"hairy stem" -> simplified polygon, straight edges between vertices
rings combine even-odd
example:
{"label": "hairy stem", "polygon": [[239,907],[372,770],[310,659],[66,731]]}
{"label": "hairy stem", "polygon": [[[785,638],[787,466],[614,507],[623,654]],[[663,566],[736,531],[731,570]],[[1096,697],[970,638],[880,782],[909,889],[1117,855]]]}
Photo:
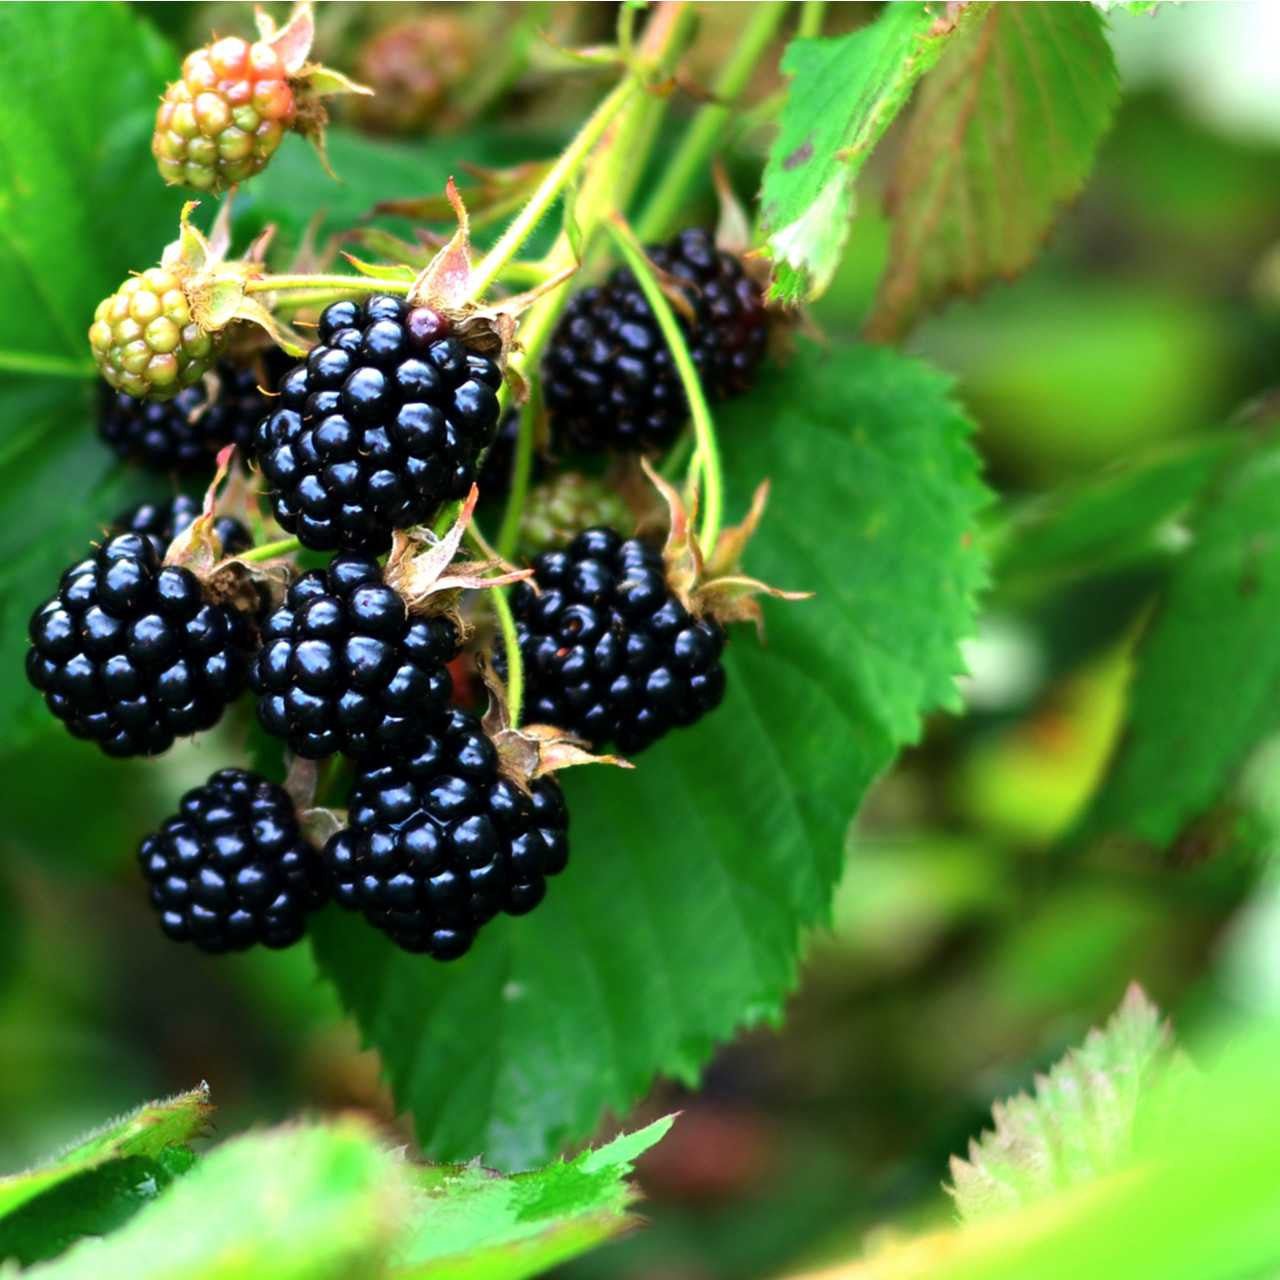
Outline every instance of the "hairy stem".
{"label": "hairy stem", "polygon": [[824,0],[803,0],[800,22],[797,27],[797,35],[802,38],[812,38],[820,35],[826,5]]}
{"label": "hairy stem", "polygon": [[737,44],[713,86],[713,93],[717,101],[705,105],[698,111],[637,224],[637,230],[642,240],[656,240],[669,233],[690,189],[704,174],[734,110],[734,100],[742,93],[762,55],[776,32],[788,7],[786,0],[771,0],[752,6],[751,16]]}
{"label": "hairy stem", "polygon": [[517,255],[538,223],[572,180],[613,119],[639,89],[637,78],[631,74],[621,81],[599,105],[555,163],[511,224],[474,270],[471,279],[472,296],[479,298],[501,273],[505,265]]}
{"label": "hairy stem", "polygon": [[498,533],[497,552],[503,559],[510,560],[516,551],[523,511],[531,481],[534,432],[537,414],[537,397],[535,396],[522,407],[507,501]]}
{"label": "hairy stem", "polygon": [[711,413],[681,326],[636,235],[619,215],[613,215],[607,224],[609,232],[644,293],[669,349],[688,402],[697,448],[695,461],[700,467],[705,498],[698,537],[705,555],[710,559],[718,538],[723,508],[723,488],[721,462]]}
{"label": "hairy stem", "polygon": [[286,290],[311,292],[338,289],[351,292],[397,294],[406,297],[410,290],[412,282],[341,274],[287,275],[266,275],[248,280],[245,285],[245,293],[253,294]]}
{"label": "hairy stem", "polygon": [[515,624],[505,588],[496,588],[490,593],[494,611],[497,617],[505,651],[507,671],[507,695],[510,723],[514,729],[520,726],[524,689],[524,678],[522,658],[517,638]]}

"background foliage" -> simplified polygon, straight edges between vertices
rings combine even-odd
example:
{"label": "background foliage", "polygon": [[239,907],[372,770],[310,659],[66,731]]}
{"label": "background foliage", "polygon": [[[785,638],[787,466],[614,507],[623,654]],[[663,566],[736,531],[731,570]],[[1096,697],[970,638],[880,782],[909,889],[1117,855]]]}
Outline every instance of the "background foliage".
{"label": "background foliage", "polygon": [[[0,841],[0,1166],[19,1169],[109,1113],[210,1080],[223,1134],[311,1109],[362,1113],[205,1145],[203,1095],[179,1096],[0,1186],[0,1252],[30,1262],[112,1228],[45,1266],[50,1274],[240,1275],[287,1252],[297,1275],[532,1276],[626,1225],[626,1174],[676,1108],[685,1113],[640,1167],[650,1230],[565,1266],[567,1275],[769,1276],[864,1255],[847,1274],[1227,1276],[1277,1265],[1273,1058],[1277,673],[1275,354],[1280,332],[1280,117],[1274,80],[1248,78],[1250,6],[1166,6],[1145,17],[1076,5],[969,5],[956,19],[907,5],[829,7],[822,36],[777,39],[730,135],[729,169],[744,199],[759,184],[759,242],[773,259],[776,296],[814,301],[821,338],[799,337],[750,397],[719,412],[731,517],[768,474],[771,508],[748,568],[816,599],[767,611],[767,640],[735,640],[727,705],[694,733],[660,745],[634,775],[571,778],[575,861],[538,913],[496,925],[462,964],[445,969],[395,953],[333,912],[319,920],[315,951],[211,961],[165,944],[135,890],[132,847],[182,790],[244,750],[246,717],[160,761],[119,765],[79,748],[45,718],[20,674],[27,614],[65,563],[149,482],[116,468],[96,440],[83,334],[95,302],[171,237],[181,197],[155,182],[146,146],[156,94],[186,47],[245,21],[237,6],[7,6],[0,10],[0,363],[0,751],[11,786]],[[530,42],[497,40],[486,7],[434,7],[533,60],[505,89],[425,138],[373,138],[348,116],[332,132],[335,185],[294,138],[237,203],[238,238],[276,222],[282,249],[354,223],[378,200],[434,194],[463,164],[502,165],[554,155],[606,83]],[[1008,1106],[1061,1156],[1062,1175],[1029,1195],[1000,1128],[969,1158],[1005,1210],[957,1231],[940,1182],[1000,1099],[1024,1091],[1074,1043],[1084,1046],[1032,1101]],[[346,67],[369,36],[409,12],[333,4],[323,12],[320,55]],[[710,83],[742,24],[734,6],[707,6],[687,74]],[[603,7],[530,5],[527,16],[569,44],[612,38]],[[256,1232],[264,1253],[220,1271],[230,1224],[278,1192],[281,1211]],[[1134,978],[1169,1016],[1197,1073],[1145,1067],[1176,1060],[1151,1005],[1130,1002],[1098,1038]],[[1074,1070],[1088,1079],[1083,1116],[1042,1110]],[[524,1181],[416,1160],[475,1158],[502,1170],[547,1166]],[[559,1165],[557,1153],[622,1126],[634,1135]],[[698,103],[676,96],[671,141]],[[181,1257],[162,1247],[201,1217]]]}

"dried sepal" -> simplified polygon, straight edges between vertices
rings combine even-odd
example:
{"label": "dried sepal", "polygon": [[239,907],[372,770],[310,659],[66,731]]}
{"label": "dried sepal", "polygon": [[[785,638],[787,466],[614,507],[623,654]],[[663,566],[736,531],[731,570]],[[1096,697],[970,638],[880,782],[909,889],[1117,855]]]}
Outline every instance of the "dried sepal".
{"label": "dried sepal", "polygon": [[488,694],[488,705],[481,724],[494,744],[501,773],[527,793],[533,781],[571,767],[593,764],[604,764],[626,769],[635,768],[630,762],[619,756],[592,754],[585,741],[556,726],[541,724],[527,724],[515,729],[510,722],[510,712],[504,684],[488,664],[478,659],[477,664]]}
{"label": "dried sepal", "polygon": [[331,837],[348,826],[348,815],[346,810],[320,806],[297,809],[297,817],[303,836],[314,847],[321,850]]}
{"label": "dried sepal", "polygon": [[456,336],[472,349],[493,358],[505,368],[508,355],[514,344],[517,318],[543,295],[563,284],[575,271],[576,267],[562,270],[530,290],[484,305],[477,302],[471,251],[469,214],[454,181],[451,177],[446,184],[446,197],[457,219],[456,231],[415,279],[408,295],[409,306],[429,308],[445,319]]}
{"label": "dried sepal", "polygon": [[534,572],[529,569],[519,570],[496,557],[473,561],[457,561],[463,537],[479,498],[479,487],[473,484],[455,522],[441,538],[425,527],[412,530],[395,530],[384,574],[384,581],[401,595],[411,613],[448,616],[465,640],[469,629],[459,609],[462,592],[495,588],[527,580]]}
{"label": "dried sepal", "polygon": [[751,224],[746,211],[736,195],[722,160],[717,157],[712,166],[712,176],[719,206],[719,213],[715,237],[717,248],[741,258],[752,245]]}
{"label": "dried sepal", "polygon": [[282,785],[298,814],[314,805],[319,781],[319,762],[288,752],[286,756],[287,762],[286,774]]}
{"label": "dried sepal", "polygon": [[249,563],[238,557],[226,557],[214,523],[219,507],[226,508],[219,498],[219,491],[230,474],[235,445],[228,445],[218,453],[215,475],[204,495],[200,514],[172,541],[164,556],[164,564],[186,568],[200,581],[207,596],[215,602],[230,604],[244,612],[257,613],[267,599],[276,603],[282,598],[292,576],[292,567],[285,562]]}
{"label": "dried sepal", "polygon": [[694,617],[709,617],[721,623],[752,622],[762,633],[763,617],[757,597],[761,595],[792,601],[810,599],[813,593],[788,591],[740,573],[740,560],[762,517],[770,488],[767,479],[757,487],[747,516],[741,524],[722,530],[710,561],[705,559],[693,528],[692,513],[677,490],[654,470],[647,460],[642,460],[643,469],[667,506],[669,522],[663,557],[668,585]]}

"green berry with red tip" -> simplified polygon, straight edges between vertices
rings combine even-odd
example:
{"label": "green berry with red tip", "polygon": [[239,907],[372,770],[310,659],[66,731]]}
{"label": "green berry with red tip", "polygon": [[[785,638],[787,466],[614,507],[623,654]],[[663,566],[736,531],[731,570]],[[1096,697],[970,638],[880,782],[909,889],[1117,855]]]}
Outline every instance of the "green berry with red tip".
{"label": "green berry with red tip", "polygon": [[293,125],[297,111],[297,101],[282,56],[270,43],[227,36],[191,53],[184,61],[181,78],[167,87],[157,113],[151,148],[164,182],[217,193],[260,172],[280,145],[286,131]]}
{"label": "green berry with red tip", "polygon": [[198,381],[213,367],[224,343],[224,334],[207,331],[195,322],[179,270],[159,265],[127,279],[116,292],[99,303],[88,334],[94,357],[106,381],[115,389],[142,399],[167,400]]}

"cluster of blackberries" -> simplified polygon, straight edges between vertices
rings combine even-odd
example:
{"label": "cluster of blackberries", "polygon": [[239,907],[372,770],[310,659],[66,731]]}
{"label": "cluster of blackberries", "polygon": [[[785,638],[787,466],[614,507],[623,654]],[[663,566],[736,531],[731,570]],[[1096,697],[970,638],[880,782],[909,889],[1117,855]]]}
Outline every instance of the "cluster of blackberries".
{"label": "cluster of blackberries", "polygon": [[[459,630],[448,614],[411,610],[378,564],[395,530],[431,521],[445,501],[465,495],[479,474],[498,488],[510,470],[515,418],[498,425],[500,366],[466,344],[436,310],[377,296],[328,306],[318,322],[318,344],[301,364],[231,366],[158,404],[104,391],[100,433],[121,455],[166,471],[211,470],[215,452],[232,442],[262,471],[276,520],[309,549],[338,552],[325,567],[297,575],[276,607],[164,560],[171,542],[200,515],[194,497],[145,504],[117,518],[106,543],[64,573],[59,589],[31,618],[28,676],[69,730],[116,756],[157,754],[179,737],[211,727],[246,686],[254,692],[260,724],[302,758],[346,755],[354,766],[347,825],[315,849],[286,790],[244,770],[224,769],[184,796],[178,812],[141,843],[140,860],[164,932],[210,952],[291,944],[304,934],[308,913],[330,899],[360,914],[405,949],[445,960],[461,955],[492,916],[530,911],[568,859],[568,813],[556,782],[512,779],[500,751],[475,714],[452,706],[449,664],[460,652]],[[513,595],[530,720],[558,726],[591,744],[635,753],[714,708],[724,694],[723,627],[691,612],[670,587],[657,549],[595,526],[533,560],[534,580]],[[544,387],[557,438],[584,448],[650,449],[671,442],[688,410],[656,323],[633,277],[622,271],[573,300],[547,358]],[[688,232],[651,255],[684,295],[686,335],[709,394],[721,398],[746,387],[764,348],[762,298],[736,259],[717,251],[706,232]],[[550,486],[547,529],[561,530],[590,499],[590,482],[575,476],[572,487]],[[229,557],[251,546],[245,525],[222,515],[213,527]]]}

